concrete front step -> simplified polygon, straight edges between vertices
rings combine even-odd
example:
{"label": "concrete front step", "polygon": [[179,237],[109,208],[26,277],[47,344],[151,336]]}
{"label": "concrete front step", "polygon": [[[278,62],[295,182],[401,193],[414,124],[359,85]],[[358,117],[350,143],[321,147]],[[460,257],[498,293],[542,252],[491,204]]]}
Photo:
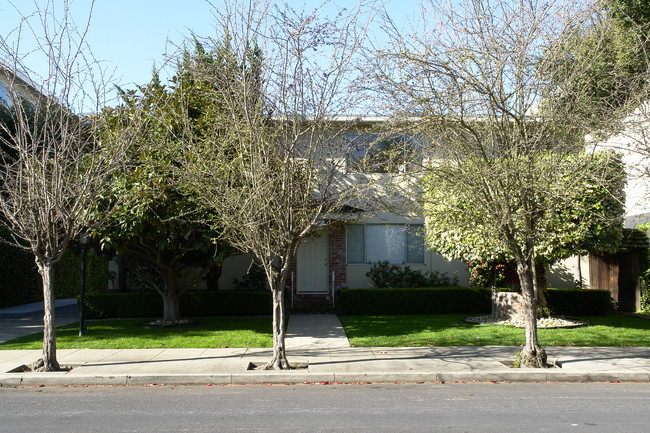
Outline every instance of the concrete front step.
{"label": "concrete front step", "polygon": [[331,299],[298,298],[295,298],[292,303],[291,309],[292,313],[309,314],[326,314],[334,312]]}

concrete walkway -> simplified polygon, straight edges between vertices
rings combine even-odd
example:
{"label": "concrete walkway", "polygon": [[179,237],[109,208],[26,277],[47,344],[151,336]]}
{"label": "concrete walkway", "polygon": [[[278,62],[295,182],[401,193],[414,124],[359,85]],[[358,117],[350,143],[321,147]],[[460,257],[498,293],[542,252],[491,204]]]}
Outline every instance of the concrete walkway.
{"label": "concrete walkway", "polygon": [[343,327],[335,314],[292,314],[289,318],[285,343],[287,350],[300,349],[339,348],[351,348]]}
{"label": "concrete walkway", "polygon": [[72,370],[65,372],[39,373],[23,372],[22,366],[28,365],[40,357],[40,351],[0,350],[0,386],[55,385],[102,385],[179,384],[330,383],[389,382],[520,381],[629,381],[650,382],[650,347],[546,347],[550,362],[556,362],[561,368],[539,369],[515,369],[508,367],[518,347],[487,346],[396,348],[351,348],[340,324],[335,315],[295,315],[290,318],[288,326],[287,351],[290,362],[306,368],[287,371],[259,371],[247,369],[252,364],[261,365],[271,358],[271,349],[236,348],[232,349],[97,349],[58,350],[58,359],[61,364],[71,366]]}

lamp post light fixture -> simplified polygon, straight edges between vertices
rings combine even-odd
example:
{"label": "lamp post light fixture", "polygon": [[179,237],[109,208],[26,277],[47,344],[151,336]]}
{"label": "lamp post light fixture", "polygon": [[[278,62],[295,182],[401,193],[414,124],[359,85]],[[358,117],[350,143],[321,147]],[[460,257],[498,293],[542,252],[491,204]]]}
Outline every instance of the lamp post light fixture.
{"label": "lamp post light fixture", "polygon": [[84,311],[85,301],[84,297],[85,293],[86,273],[86,258],[88,245],[90,240],[86,233],[82,232],[79,236],[79,240],[81,248],[81,277],[80,300],[80,307],[79,336],[83,338],[85,330],[84,323]]}

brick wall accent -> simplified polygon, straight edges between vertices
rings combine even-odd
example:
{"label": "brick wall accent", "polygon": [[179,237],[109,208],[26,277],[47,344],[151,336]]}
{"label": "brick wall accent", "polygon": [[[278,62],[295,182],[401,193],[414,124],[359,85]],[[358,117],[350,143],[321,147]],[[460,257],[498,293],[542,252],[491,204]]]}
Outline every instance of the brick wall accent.
{"label": "brick wall accent", "polygon": [[[292,261],[290,268],[290,272],[288,276],[286,285],[289,289],[292,296],[295,296],[297,292],[297,256]],[[291,279],[293,275],[293,280]]]}
{"label": "brick wall accent", "polygon": [[347,282],[347,273],[345,240],[346,233],[345,226],[342,224],[330,227],[329,236],[329,272],[330,278],[333,271],[335,274],[335,279],[334,286],[336,287]]}
{"label": "brick wall accent", "polygon": [[496,292],[494,297],[495,305],[495,315],[498,320],[519,319],[524,320],[524,311],[523,298],[521,294],[514,292]]}

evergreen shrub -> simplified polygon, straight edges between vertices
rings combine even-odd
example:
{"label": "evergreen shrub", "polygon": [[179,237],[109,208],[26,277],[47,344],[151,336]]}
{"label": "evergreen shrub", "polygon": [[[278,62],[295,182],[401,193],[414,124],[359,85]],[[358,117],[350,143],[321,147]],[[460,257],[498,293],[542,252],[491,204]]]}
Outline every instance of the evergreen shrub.
{"label": "evergreen shrub", "polygon": [[[487,315],[491,313],[491,289],[475,287],[430,287],[426,288],[398,288],[344,289],[336,292],[336,309],[338,314],[347,315],[411,314],[466,314]],[[547,298],[552,314],[568,316],[595,315],[602,315],[612,312],[613,308],[609,291],[601,290],[557,289],[549,288],[547,292]],[[502,291],[510,291],[506,289],[496,289]]]}
{"label": "evergreen shrub", "polygon": [[[180,317],[218,316],[227,315],[237,316],[248,315],[269,315],[272,311],[271,292],[261,292],[226,290],[207,291],[198,290],[185,292],[180,300]],[[90,319],[121,318],[162,317],[163,311],[162,296],[154,291],[143,291],[141,292],[116,292],[88,293],[85,297],[85,307],[86,317]]]}
{"label": "evergreen shrub", "polygon": [[584,315],[604,315],[613,312],[614,308],[611,297],[611,293],[607,290],[562,289],[548,288],[546,295],[551,312],[555,315],[573,316]]}
{"label": "evergreen shrub", "polygon": [[487,288],[461,287],[427,287],[425,288],[343,289],[336,293],[336,309],[338,314],[349,315],[399,314],[491,314],[491,290]]}

